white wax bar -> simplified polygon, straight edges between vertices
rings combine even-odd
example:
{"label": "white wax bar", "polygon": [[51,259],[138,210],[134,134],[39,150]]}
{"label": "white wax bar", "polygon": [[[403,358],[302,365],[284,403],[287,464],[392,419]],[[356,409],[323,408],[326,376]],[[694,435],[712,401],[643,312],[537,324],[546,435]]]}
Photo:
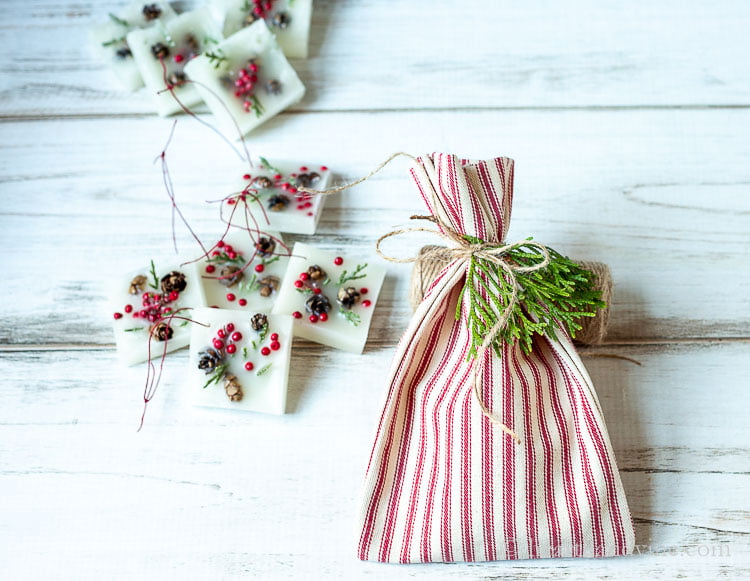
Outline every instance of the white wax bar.
{"label": "white wax bar", "polygon": [[164,116],[182,111],[182,107],[167,89],[167,83],[174,86],[175,97],[186,107],[192,107],[201,102],[201,97],[193,84],[185,81],[191,79],[187,71],[187,65],[205,50],[209,51],[215,48],[221,40],[220,30],[207,7],[194,11],[185,13],[163,24],[157,23],[155,27],[133,31],[126,36],[128,44],[148,90],[152,93],[158,114]]}
{"label": "white wax bar", "polygon": [[133,30],[154,25],[157,21],[166,22],[177,15],[168,3],[163,1],[149,2],[138,1],[131,4],[119,13],[110,15],[110,20],[93,28],[91,32],[92,47],[99,57],[106,62],[119,81],[126,89],[135,90],[143,85],[143,80],[126,41],[127,34]]}
{"label": "white wax bar", "polygon": [[[201,406],[281,414],[285,411],[292,338],[292,317],[268,315],[266,329],[258,331],[253,328],[251,314],[226,309],[196,309],[193,315],[195,320],[201,323],[192,326],[189,371],[189,381],[194,403]],[[233,383],[240,386],[241,398],[233,401],[228,397],[225,385],[229,375],[234,376]],[[234,345],[234,352],[230,353],[230,344]],[[218,339],[223,343],[213,344]]]}
{"label": "white wax bar", "polygon": [[[130,365],[147,360],[149,356],[149,335],[151,335],[150,348],[150,358],[157,361],[165,351],[170,352],[189,345],[190,323],[180,319],[170,319],[169,312],[174,313],[184,307],[202,307],[206,306],[204,293],[196,267],[192,265],[181,266],[155,260],[153,275],[150,266],[129,273],[121,278],[110,290],[110,305],[114,314],[114,332],[118,355],[122,362]],[[173,271],[184,275],[185,290],[179,291],[177,300],[168,300],[169,291],[173,286],[168,281],[162,282]],[[150,333],[150,328],[162,322],[171,328],[173,336],[165,341],[159,340],[157,333]],[[192,318],[192,310],[175,313],[180,317]],[[148,315],[158,313],[158,320],[149,320]],[[145,277],[145,281],[135,279],[137,277]],[[167,297],[160,301],[158,297]],[[181,286],[177,280],[177,287]]]}
{"label": "white wax bar", "polygon": [[[385,268],[343,255],[338,256],[301,243],[296,243],[273,311],[274,314],[294,315],[294,335],[357,354],[362,352],[366,342],[373,313],[385,275]],[[330,307],[325,321],[320,318],[314,323],[311,319],[311,313],[305,302],[316,296],[322,296],[328,300]],[[336,301],[340,288],[351,288],[360,294],[357,301],[349,310]],[[310,274],[305,281],[301,273],[308,273],[311,266],[317,266],[326,273],[315,282]],[[340,280],[355,273],[364,277],[353,280]],[[322,292],[318,295],[311,291],[315,286]]]}
{"label": "white wax bar", "polygon": [[[314,234],[321,216],[326,197],[322,195],[310,195],[298,192],[297,188],[306,184],[310,189],[325,190],[331,181],[331,172],[328,167],[314,164],[301,165],[292,163],[263,160],[252,173],[245,174],[238,183],[238,191],[250,188],[255,194],[265,210],[268,222],[254,203],[249,206],[253,212],[261,226],[277,231],[288,233]],[[232,218],[232,223],[244,225],[244,215],[237,211]]]}
{"label": "white wax bar", "polygon": [[227,135],[238,137],[237,130],[245,134],[302,98],[305,88],[279,47],[264,21],[259,20],[250,26],[241,30],[204,54],[192,60],[185,69],[188,76],[196,82],[196,88]]}
{"label": "white wax bar", "polygon": [[[223,246],[215,246],[211,249],[209,258],[201,262],[200,269],[207,305],[226,309],[238,309],[250,314],[257,312],[270,312],[276,297],[287,266],[289,250],[285,249],[280,234],[275,232],[253,233],[253,237],[261,244],[259,250],[269,255],[269,244],[274,245],[269,256],[258,254],[249,232],[232,227],[221,242]],[[244,269],[239,275],[227,276],[231,273],[225,271],[222,278],[223,269],[228,267]],[[251,263],[246,267],[247,262],[252,259]]]}
{"label": "white wax bar", "polygon": [[312,0],[266,0],[256,9],[256,4],[247,0],[215,0],[216,9],[223,23],[223,36],[228,37],[262,17],[275,36],[281,49],[288,58],[307,58],[308,52],[308,43],[312,10]]}

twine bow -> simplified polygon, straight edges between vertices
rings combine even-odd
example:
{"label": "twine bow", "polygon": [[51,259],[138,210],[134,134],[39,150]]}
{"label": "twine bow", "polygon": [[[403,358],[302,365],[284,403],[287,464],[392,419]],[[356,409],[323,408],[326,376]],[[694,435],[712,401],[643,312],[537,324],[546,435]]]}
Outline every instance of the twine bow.
{"label": "twine bow", "polygon": [[[484,402],[480,390],[479,379],[486,353],[506,326],[513,311],[519,300],[519,286],[516,275],[537,271],[545,268],[549,265],[551,258],[548,248],[542,244],[529,240],[525,240],[509,244],[503,243],[475,242],[454,230],[434,216],[415,216],[410,219],[428,220],[439,226],[440,230],[424,228],[411,228],[395,230],[380,237],[376,244],[376,251],[384,259],[392,262],[405,263],[417,261],[417,257],[399,258],[388,256],[380,250],[381,243],[388,238],[410,232],[420,231],[434,233],[454,245],[447,248],[437,248],[423,252],[423,257],[431,254],[450,255],[456,260],[468,261],[472,259],[488,262],[497,266],[496,276],[503,276],[512,289],[510,295],[506,297],[506,305],[502,311],[494,313],[495,322],[483,339],[472,359],[472,386],[473,392],[482,412],[492,423],[497,425],[520,445],[521,441],[517,434],[494,415]],[[537,248],[543,257],[541,261],[529,266],[519,265],[507,258],[512,250],[529,246]],[[481,289],[475,287],[474,292],[481,293]]]}

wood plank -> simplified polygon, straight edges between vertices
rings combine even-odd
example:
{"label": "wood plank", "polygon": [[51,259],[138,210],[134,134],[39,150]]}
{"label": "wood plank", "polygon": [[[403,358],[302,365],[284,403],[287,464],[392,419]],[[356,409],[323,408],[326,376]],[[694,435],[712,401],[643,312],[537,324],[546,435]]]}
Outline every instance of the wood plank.
{"label": "wood plank", "polygon": [[[517,158],[514,218],[508,240],[533,236],[577,258],[609,262],[616,282],[610,340],[747,336],[750,320],[747,289],[750,282],[745,256],[750,239],[750,198],[744,194],[750,181],[750,151],[742,127],[750,127],[750,111],[649,111],[465,112],[461,113],[321,114],[282,117],[249,143],[251,151],[274,158],[309,159],[310,153],[339,172],[342,182],[365,174],[396,147],[415,152],[442,148],[478,158],[507,152]],[[0,242],[5,250],[4,263],[13,276],[2,285],[0,297],[14,308],[0,312],[0,342],[8,344],[110,344],[112,340],[103,294],[104,281],[129,266],[172,251],[169,226],[170,206],[162,185],[159,165],[153,163],[168,135],[171,121],[93,119],[4,123],[0,125],[2,155],[0,163]],[[408,215],[424,212],[406,173],[408,162],[403,159],[357,189],[332,198],[316,238],[298,237],[330,249],[343,248],[375,260],[373,244],[380,234],[408,223]],[[179,123],[169,158],[179,201],[200,233],[219,236],[216,206],[203,203],[231,193],[236,177],[247,170],[221,141],[195,122]],[[406,300],[410,266],[388,265],[392,275],[377,313],[371,341],[373,345],[393,344],[411,315]],[[403,256],[413,254],[421,243],[435,243],[434,237],[414,238],[388,244],[386,251]],[[197,249],[182,236],[181,248],[194,257]]]}
{"label": "wood plank", "polygon": [[[746,31],[750,23],[750,4],[736,0],[709,6],[672,0],[655,4],[645,1],[608,5],[589,0],[572,3],[509,4],[465,0],[458,11],[454,4],[415,0],[400,6],[397,11],[382,9],[382,3],[371,0],[352,3],[316,0],[311,37],[311,59],[294,63],[309,91],[295,112],[340,110],[529,107],[566,107],[750,105],[750,74],[737,58],[730,58],[747,50]],[[87,44],[88,30],[119,3],[53,0],[6,0],[0,42],[9,49],[0,53],[0,116],[150,114],[154,111],[145,90],[134,94],[121,91],[102,63],[96,60]]]}
{"label": "wood plank", "polygon": [[1,384],[0,495],[2,544],[0,558],[7,576],[45,577],[56,567],[63,576],[88,578],[183,575],[213,578],[251,573],[261,578],[300,577],[315,571],[329,577],[354,579],[387,573],[395,578],[456,579],[522,578],[553,574],[565,579],[601,578],[626,579],[662,571],[665,578],[695,577],[697,570],[712,578],[741,578],[750,572],[748,533],[750,454],[744,429],[726,430],[727,425],[742,426],[748,401],[743,378],[732,370],[750,355],[750,344],[742,342],[605,349],[641,360],[641,367],[614,358],[586,360],[597,388],[634,516],[640,555],[614,560],[576,560],[394,568],[355,561],[351,525],[375,421],[382,402],[383,384],[377,379],[390,361],[392,349],[372,349],[363,357],[299,342],[293,350],[290,413],[282,417],[225,413],[191,408],[182,392],[181,369],[187,359],[183,351],[168,358],[165,379],[142,432],[136,433],[143,368],[119,368],[110,350],[0,353]]}

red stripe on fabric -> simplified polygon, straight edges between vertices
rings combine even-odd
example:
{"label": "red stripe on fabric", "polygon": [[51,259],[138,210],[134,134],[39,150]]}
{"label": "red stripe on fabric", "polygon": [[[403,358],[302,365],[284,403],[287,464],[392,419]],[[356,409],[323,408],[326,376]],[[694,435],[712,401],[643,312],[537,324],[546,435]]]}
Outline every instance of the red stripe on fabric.
{"label": "red stripe on fabric", "polygon": [[[515,504],[515,451],[516,443],[512,438],[504,436],[502,441],[503,447],[503,501],[504,505],[503,518],[503,529],[505,538],[506,554],[506,559],[516,559],[518,554],[516,541]],[[512,356],[511,347],[504,345],[503,354],[501,361],[503,366],[502,383],[503,403],[502,422],[509,428],[515,431],[514,413],[514,383],[510,371],[509,360]],[[492,350],[487,354],[492,357]]]}
{"label": "red stripe on fabric", "polygon": [[535,352],[546,371],[550,387],[550,397],[557,427],[560,435],[562,456],[562,467],[565,497],[571,528],[572,556],[582,556],[582,533],[580,512],[575,491],[575,484],[572,472],[572,464],[570,454],[570,442],[567,432],[565,418],[558,396],[553,372],[543,353],[544,346],[537,340]]}
{"label": "red stripe on fabric", "polygon": [[[443,398],[458,370],[456,366],[446,379],[443,375],[443,371],[450,368],[447,364],[452,354],[451,350],[445,349],[437,366],[437,372],[427,382],[423,391],[422,402],[420,413],[420,441],[417,460],[417,467],[407,514],[407,522],[401,554],[400,562],[408,562],[408,557],[410,550],[416,516],[416,508],[419,502],[422,472],[424,467],[426,451],[427,403],[432,392],[436,385],[443,384],[441,399]],[[447,344],[455,345],[461,329],[460,325],[453,324]],[[439,448],[437,437],[434,444]]]}
{"label": "red stripe on fabric", "polygon": [[461,470],[460,474],[461,496],[461,526],[464,561],[470,562],[475,560],[472,524],[471,491],[472,486],[471,471],[471,458],[472,448],[470,407],[472,403],[472,393],[468,389],[464,396],[461,418],[461,460],[460,464]]}
{"label": "red stripe on fabric", "polygon": [[[396,461],[396,468],[391,495],[386,513],[386,520],[380,550],[380,561],[388,561],[393,539],[393,532],[395,527],[398,507],[411,440],[409,436],[411,432],[414,414],[414,390],[409,390],[406,401],[405,419],[403,429],[403,434]],[[425,349],[419,359],[420,363],[415,376],[411,378],[411,384],[418,382],[427,367],[435,348],[438,339],[442,332],[442,326],[445,322],[445,314],[442,320],[436,323]]]}
{"label": "red stripe on fabric", "polygon": [[[485,199],[488,203],[491,215],[494,216],[503,216],[502,206],[502,192],[498,195],[491,177],[489,173],[489,169],[486,162],[481,162],[477,164],[478,176],[486,195]],[[504,241],[505,235],[502,219],[492,226],[492,241],[500,242]]]}
{"label": "red stripe on fabric", "polygon": [[[494,444],[494,428],[489,420],[482,414],[481,418],[482,440],[482,465],[483,481],[482,485],[483,499],[483,526],[485,546],[485,552],[488,560],[496,560],[496,548],[494,516],[494,456],[493,452]],[[483,385],[491,385],[494,369],[489,365],[485,365],[482,377]],[[493,402],[493,394],[489,393],[487,397],[486,405],[491,409]]]}
{"label": "red stripe on fabric", "polygon": [[538,545],[538,528],[536,498],[536,464],[532,420],[532,411],[530,395],[530,387],[522,368],[514,355],[512,359],[515,371],[521,383],[521,393],[523,404],[524,432],[525,430],[524,446],[526,458],[526,472],[525,476],[526,488],[526,527],[529,558],[539,558]]}

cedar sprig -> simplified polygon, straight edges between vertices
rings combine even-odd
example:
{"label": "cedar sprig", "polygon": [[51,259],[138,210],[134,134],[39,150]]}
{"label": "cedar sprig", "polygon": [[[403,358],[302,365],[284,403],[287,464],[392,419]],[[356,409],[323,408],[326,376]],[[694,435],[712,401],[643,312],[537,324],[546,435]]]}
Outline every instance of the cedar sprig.
{"label": "cedar sprig", "polygon": [[[524,353],[531,353],[534,334],[545,335],[556,341],[556,329],[561,326],[573,337],[582,327],[578,322],[581,317],[593,317],[598,309],[605,307],[606,303],[600,300],[601,292],[595,289],[595,275],[554,250],[547,247],[551,260],[545,268],[527,273],[515,273],[518,290],[518,299],[509,316],[506,325],[499,333],[492,346],[500,357],[502,344],[519,342]],[[508,276],[503,270],[487,260],[472,255],[469,263],[466,279],[456,310],[456,319],[460,320],[462,300],[466,292],[469,296],[468,324],[472,340],[468,358],[476,357],[479,348],[488,334],[508,305],[513,289]],[[532,266],[544,261],[544,255],[538,247],[531,245],[523,245],[509,250],[504,258],[511,263],[523,267]],[[483,243],[478,239],[466,235],[467,240],[473,244]]]}
{"label": "cedar sprig", "polygon": [[343,270],[339,278],[338,284],[339,286],[349,281],[364,278],[367,276],[364,272],[368,265],[369,264],[365,263],[363,264],[358,264],[355,269],[353,273],[349,274],[347,270]]}
{"label": "cedar sprig", "polygon": [[229,59],[225,54],[220,48],[217,48],[213,51],[207,51],[204,53],[211,63],[214,69],[219,69],[221,65]]}
{"label": "cedar sprig", "polygon": [[219,382],[224,376],[229,366],[227,363],[225,363],[216,367],[216,368],[209,378],[203,386],[204,389],[210,385]]}
{"label": "cedar sprig", "polygon": [[150,274],[153,280],[153,281],[148,284],[153,288],[156,289],[160,288],[159,287],[159,280],[156,274],[156,272],[155,265],[153,260],[150,260]]}
{"label": "cedar sprig", "polygon": [[350,310],[341,309],[340,312],[348,322],[354,326],[358,326],[361,322],[361,316],[357,313]]}

